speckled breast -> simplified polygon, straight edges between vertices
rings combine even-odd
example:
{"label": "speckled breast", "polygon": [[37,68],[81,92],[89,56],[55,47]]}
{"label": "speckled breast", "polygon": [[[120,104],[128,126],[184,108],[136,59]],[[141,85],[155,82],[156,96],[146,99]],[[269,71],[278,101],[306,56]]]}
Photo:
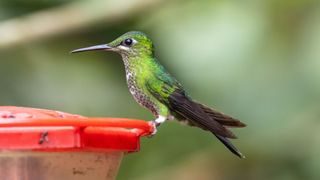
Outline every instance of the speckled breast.
{"label": "speckled breast", "polygon": [[158,109],[155,103],[151,100],[153,98],[149,95],[143,92],[143,87],[139,88],[136,79],[136,74],[133,72],[129,70],[131,69],[126,67],[126,74],[127,84],[130,92],[136,101],[137,102],[142,106],[146,108],[151,111],[154,115],[158,115]]}

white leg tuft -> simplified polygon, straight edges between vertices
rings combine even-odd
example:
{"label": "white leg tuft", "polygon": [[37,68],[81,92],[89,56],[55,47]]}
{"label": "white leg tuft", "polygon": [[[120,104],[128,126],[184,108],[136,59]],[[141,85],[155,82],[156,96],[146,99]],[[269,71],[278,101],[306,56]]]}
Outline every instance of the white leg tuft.
{"label": "white leg tuft", "polygon": [[153,121],[157,122],[155,123],[161,124],[167,120],[167,117],[159,115],[159,117]]}

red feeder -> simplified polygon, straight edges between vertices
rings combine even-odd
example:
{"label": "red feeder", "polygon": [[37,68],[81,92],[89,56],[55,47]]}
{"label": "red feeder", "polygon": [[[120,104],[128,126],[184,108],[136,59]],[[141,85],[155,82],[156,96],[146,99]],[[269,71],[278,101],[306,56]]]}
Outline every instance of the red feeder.
{"label": "red feeder", "polygon": [[96,180],[115,179],[122,158],[125,152],[131,152],[138,151],[140,143],[139,141],[141,136],[149,135],[154,129],[147,121],[118,118],[89,118],[57,111],[29,108],[4,106],[0,107],[0,148],[2,151],[0,154],[0,179],[4,179],[17,180],[21,179],[32,180],[74,180],[72,179],[83,180],[92,179]]}

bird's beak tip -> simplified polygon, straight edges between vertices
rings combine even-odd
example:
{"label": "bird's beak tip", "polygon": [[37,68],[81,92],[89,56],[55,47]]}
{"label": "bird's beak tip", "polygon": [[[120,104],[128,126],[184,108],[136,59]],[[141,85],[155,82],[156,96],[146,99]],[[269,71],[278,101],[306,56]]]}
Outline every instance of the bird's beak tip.
{"label": "bird's beak tip", "polygon": [[73,50],[68,53],[70,54],[77,53],[79,51],[75,50]]}

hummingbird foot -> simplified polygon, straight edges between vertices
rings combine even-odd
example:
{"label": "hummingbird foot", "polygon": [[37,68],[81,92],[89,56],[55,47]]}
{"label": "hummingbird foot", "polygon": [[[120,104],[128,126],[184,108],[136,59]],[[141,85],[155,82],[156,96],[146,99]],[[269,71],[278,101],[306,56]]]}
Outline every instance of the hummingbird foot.
{"label": "hummingbird foot", "polygon": [[153,125],[153,132],[149,135],[147,136],[150,138],[154,136],[157,132],[157,128],[160,124],[156,122],[153,120],[154,121],[149,121],[149,123],[152,127]]}
{"label": "hummingbird foot", "polygon": [[154,120],[149,122],[154,128],[152,129],[154,129],[153,132],[147,137],[153,137],[157,132],[157,127],[159,127],[162,123],[166,121],[167,118],[163,116],[159,116],[158,118]]}

